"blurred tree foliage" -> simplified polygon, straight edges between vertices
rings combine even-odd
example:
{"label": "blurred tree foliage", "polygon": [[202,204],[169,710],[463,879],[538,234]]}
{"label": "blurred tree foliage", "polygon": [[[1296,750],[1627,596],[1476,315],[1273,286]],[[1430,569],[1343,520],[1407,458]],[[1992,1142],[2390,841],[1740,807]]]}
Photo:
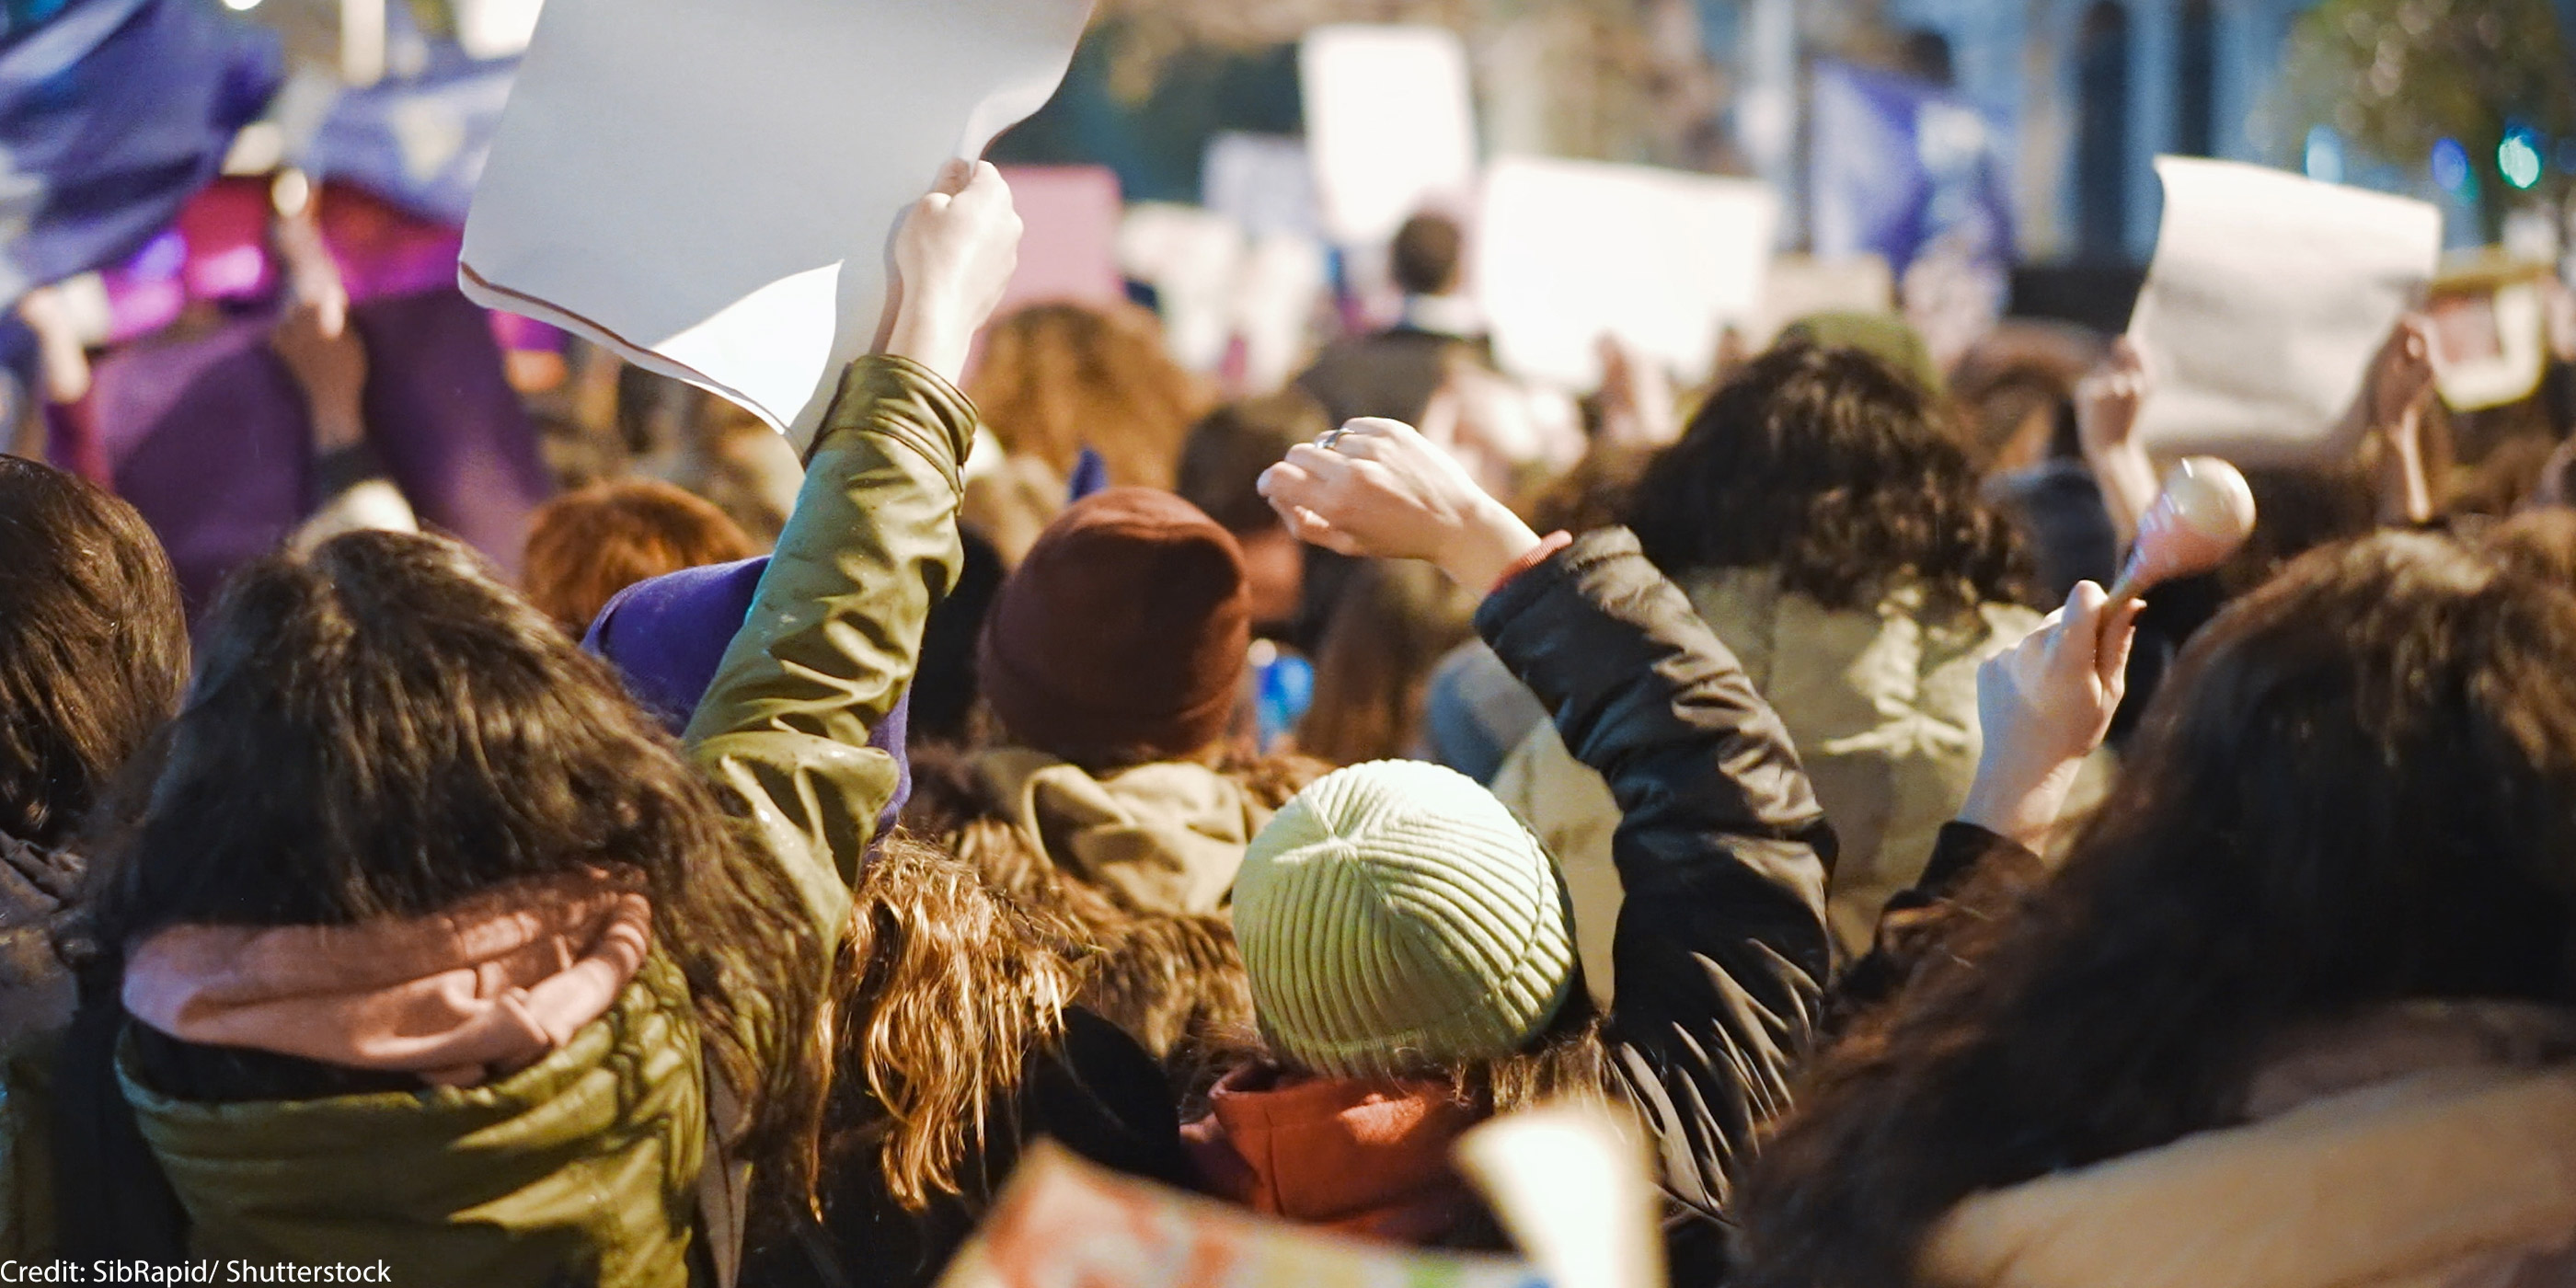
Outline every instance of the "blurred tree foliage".
{"label": "blurred tree foliage", "polygon": [[2439,140],[2457,140],[2471,164],[2486,234],[2493,240],[2515,195],[2498,168],[2498,151],[2510,127],[2537,129],[2549,164],[2540,192],[2562,201],[2571,188],[2557,145],[2576,130],[2576,49],[2551,0],[2325,0],[2302,17],[2293,31],[2283,81],[2292,133],[2284,142],[2295,149],[2311,127],[2322,123],[2379,160],[2423,172]]}

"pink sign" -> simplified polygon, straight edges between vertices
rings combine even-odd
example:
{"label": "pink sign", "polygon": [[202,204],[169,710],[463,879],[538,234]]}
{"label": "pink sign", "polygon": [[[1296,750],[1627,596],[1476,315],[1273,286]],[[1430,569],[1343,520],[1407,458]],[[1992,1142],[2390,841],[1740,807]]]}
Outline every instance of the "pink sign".
{"label": "pink sign", "polygon": [[1123,210],[1122,192],[1115,172],[1100,166],[1014,166],[1002,168],[1025,228],[1017,272],[1004,300],[1002,312],[1037,303],[1063,301],[1103,304],[1125,299],[1125,288],[1115,251]]}

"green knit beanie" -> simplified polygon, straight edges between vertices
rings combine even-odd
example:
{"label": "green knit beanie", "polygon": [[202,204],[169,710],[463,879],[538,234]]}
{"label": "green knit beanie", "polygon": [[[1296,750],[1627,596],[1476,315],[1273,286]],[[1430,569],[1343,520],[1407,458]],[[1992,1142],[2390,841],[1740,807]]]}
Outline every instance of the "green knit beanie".
{"label": "green knit beanie", "polygon": [[1550,1024],[1572,990],[1577,962],[1570,903],[1555,866],[1529,830],[1482,786],[1454,771],[1427,763],[1388,761],[1348,768],[1316,781],[1281,810],[1251,843],[1234,886],[1233,918],[1261,1028],[1276,1053],[1313,1072],[1332,1076],[1391,1077],[1427,1073],[1519,1051]]}

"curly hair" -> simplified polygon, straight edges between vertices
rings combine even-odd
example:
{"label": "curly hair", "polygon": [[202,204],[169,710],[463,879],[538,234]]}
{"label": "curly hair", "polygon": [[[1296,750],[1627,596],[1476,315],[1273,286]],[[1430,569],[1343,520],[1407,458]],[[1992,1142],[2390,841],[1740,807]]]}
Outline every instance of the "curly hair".
{"label": "curly hair", "polygon": [[2269,1043],[2295,1028],[2409,998],[2576,1002],[2576,596],[2560,576],[2566,532],[2477,548],[2432,535],[2385,535],[2309,554],[2203,631],[2153,702],[2122,788],[2080,833],[2060,875],[2019,908],[1948,945],[1957,961],[1922,972],[1893,1007],[1868,1018],[1805,1079],[1796,1116],[1767,1144],[1738,1195],[1743,1283],[1758,1288],[1844,1288],[1907,1284],[1938,1220],[1968,1195],[2147,1149],[2236,1120]]}
{"label": "curly hair", "polygon": [[1867,610],[1900,580],[1919,580],[1935,608],[1964,609],[1980,602],[2026,603],[2033,574],[2031,561],[2011,523],[1979,498],[1979,482],[1965,453],[1939,426],[1936,399],[1904,374],[1860,350],[1791,343],[1763,355],[1717,392],[1692,420],[1683,437],[1646,467],[1626,516],[1652,561],[1672,575],[1717,568],[1777,568],[1783,587],[1837,610]]}
{"label": "curly hair", "polygon": [[1212,402],[1202,383],[1167,356],[1153,315],[1126,305],[1110,311],[1069,302],[1030,306],[997,322],[987,334],[987,347],[968,390],[995,435],[1011,454],[1040,460],[1060,479],[1069,477],[1083,448],[1090,447],[1105,461],[1111,484],[1171,488],[1188,430]]}
{"label": "curly hair", "polygon": [[969,1168],[984,1155],[995,1108],[1011,1103],[1024,1078],[1029,1054],[1062,1035],[1065,1009],[1076,997],[1085,950],[1075,921],[997,890],[965,861],[898,832],[877,848],[855,892],[852,919],[834,968],[836,1073],[821,1150],[826,1168],[856,1165],[871,1152],[891,1198],[906,1211],[922,1212],[936,1195],[965,1195]]}

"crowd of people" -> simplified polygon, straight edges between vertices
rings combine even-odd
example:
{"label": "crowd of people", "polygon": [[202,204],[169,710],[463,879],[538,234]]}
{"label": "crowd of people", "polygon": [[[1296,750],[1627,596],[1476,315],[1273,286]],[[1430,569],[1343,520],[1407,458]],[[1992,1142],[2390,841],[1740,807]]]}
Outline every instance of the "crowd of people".
{"label": "crowd of people", "polygon": [[584,464],[502,562],[423,528],[375,466],[355,406],[366,355],[299,304],[274,342],[316,411],[315,517],[192,617],[161,541],[132,506],[70,470],[0,455],[0,1252],[19,1259],[386,1261],[400,1283],[609,1287],[931,1284],[1042,1137],[1102,1166],[1363,1240],[1507,1251],[1503,1226],[1451,1163],[1456,1140],[1491,1117],[1569,1099],[1607,1109],[1651,1158],[1674,1285],[2538,1285],[2576,1277],[2576,517],[2563,406],[2536,400],[2531,428],[2469,424],[2438,405],[2432,335],[2410,317],[2369,368],[2334,462],[2254,472],[2263,526],[2227,568],[2115,601],[2106,590],[2159,485],[2137,425],[2156,375],[2125,344],[2021,325],[1944,372],[1894,318],[1822,315],[1688,391],[1610,343],[1603,389],[1565,407],[1497,372],[1460,288],[1461,230],[1425,215],[1397,239],[1401,321],[1333,344],[1293,386],[1223,403],[1163,354],[1149,315],[1053,303],[988,323],[1013,272],[1021,226],[997,171],[956,162],[902,223],[882,343],[852,364],[799,472],[762,433],[737,486],[682,487]]}

